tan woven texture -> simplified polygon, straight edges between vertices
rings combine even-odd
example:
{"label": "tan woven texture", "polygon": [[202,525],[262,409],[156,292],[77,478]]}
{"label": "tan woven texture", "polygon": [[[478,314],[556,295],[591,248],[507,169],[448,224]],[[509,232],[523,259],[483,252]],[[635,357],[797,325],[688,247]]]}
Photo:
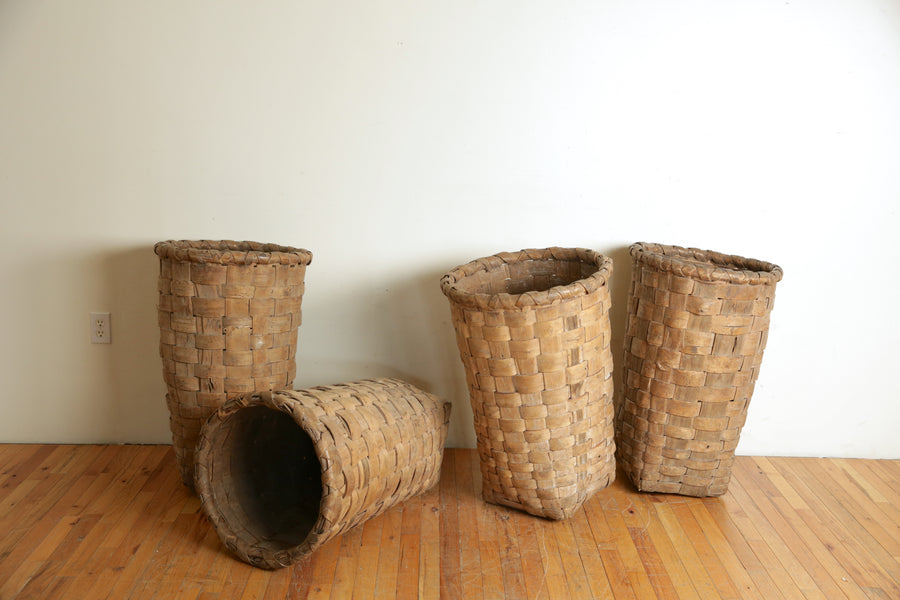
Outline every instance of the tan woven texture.
{"label": "tan woven texture", "polygon": [[296,562],[332,538],[435,485],[439,478],[451,404],[397,379],[377,379],[296,391],[264,392],[235,398],[222,406],[204,426],[197,454],[197,487],[203,508],[226,547],[246,562],[262,568],[279,568]]}
{"label": "tan woven texture", "polygon": [[203,421],[230,397],[242,393],[291,387],[296,371],[295,359],[306,266],[311,262],[312,254],[302,249],[251,242],[219,241],[167,241],[156,244],[154,249],[160,260],[158,311],[160,346],[174,448],[184,484],[193,488],[194,450]]}
{"label": "tan woven texture", "polygon": [[674,493],[700,497],[721,495],[727,490],[736,449],[765,348],[776,284],[782,278],[782,270],[771,263],[708,251],[655,244],[632,244],[633,272],[629,301],[624,364],[624,396],[617,420],[617,458],[639,491]]}
{"label": "tan woven texture", "polygon": [[586,249],[547,248],[500,254],[480,259],[454,269],[442,278],[441,288],[450,301],[452,318],[469,388],[483,479],[484,500],[553,519],[569,518],[592,494],[610,484],[615,476],[609,309],[608,279],[612,269],[611,259]]}

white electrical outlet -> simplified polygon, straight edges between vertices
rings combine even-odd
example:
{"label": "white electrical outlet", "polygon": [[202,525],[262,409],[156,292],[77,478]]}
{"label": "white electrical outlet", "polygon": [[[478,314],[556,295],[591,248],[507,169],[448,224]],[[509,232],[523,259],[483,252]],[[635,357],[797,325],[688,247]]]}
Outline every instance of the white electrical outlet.
{"label": "white electrical outlet", "polygon": [[106,312],[92,312],[90,315],[90,321],[91,343],[100,344],[111,344],[111,336],[110,313]]}

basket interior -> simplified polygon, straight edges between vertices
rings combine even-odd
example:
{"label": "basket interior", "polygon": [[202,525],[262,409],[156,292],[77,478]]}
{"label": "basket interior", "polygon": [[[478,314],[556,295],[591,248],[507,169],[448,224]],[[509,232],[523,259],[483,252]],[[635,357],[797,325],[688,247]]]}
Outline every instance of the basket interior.
{"label": "basket interior", "polygon": [[701,259],[692,255],[678,256],[684,262],[691,265],[704,268],[712,268],[736,271],[746,270],[744,266],[732,261],[728,261],[722,260],[716,261],[710,258]]}
{"label": "basket interior", "polygon": [[649,247],[648,250],[651,254],[656,253],[666,260],[694,267],[739,273],[745,271],[751,271],[761,273],[772,273],[779,267],[754,259],[745,258],[740,256],[673,246],[658,246],[657,248]]}
{"label": "basket interior", "polygon": [[215,497],[215,504],[235,534],[248,544],[260,546],[276,552],[300,545],[306,539],[316,522],[323,493],[321,468],[311,438],[288,414],[263,406],[253,406],[234,412],[223,424],[215,441],[213,464],[210,470],[210,488]]}
{"label": "basket interior", "polygon": [[558,286],[565,286],[590,276],[598,271],[598,265],[578,260],[544,259],[540,260],[525,260],[503,264],[494,269],[478,272],[461,279],[456,284],[461,291],[473,294],[520,294],[533,291],[540,292]]}

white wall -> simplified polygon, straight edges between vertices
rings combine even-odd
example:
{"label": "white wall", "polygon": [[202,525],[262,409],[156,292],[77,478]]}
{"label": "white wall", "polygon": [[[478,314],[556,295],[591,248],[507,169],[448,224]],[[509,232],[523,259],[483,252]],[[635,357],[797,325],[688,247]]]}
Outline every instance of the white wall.
{"label": "white wall", "polygon": [[[450,445],[474,446],[470,409],[439,276],[457,264],[498,251],[552,245],[592,247],[614,256],[614,333],[620,347],[630,266],[626,246],[639,240],[697,246],[769,260],[783,267],[765,360],[739,453],[900,457],[900,387],[897,372],[900,159],[900,4],[889,0],[696,1],[450,2],[161,2],[3,0],[0,4],[0,269],[4,331],[0,357],[0,442],[167,442],[169,438],[155,318],[157,262],[151,246],[160,239],[249,239],[307,247],[316,255],[308,272],[297,387],[382,375],[402,376],[454,401]],[[87,317],[90,310],[111,310],[114,344],[89,345]]]}

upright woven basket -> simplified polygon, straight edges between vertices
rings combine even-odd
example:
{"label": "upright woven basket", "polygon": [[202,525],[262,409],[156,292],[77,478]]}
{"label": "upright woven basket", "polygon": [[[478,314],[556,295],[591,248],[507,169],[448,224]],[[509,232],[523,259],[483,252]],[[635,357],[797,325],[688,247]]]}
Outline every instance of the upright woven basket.
{"label": "upright woven basket", "polygon": [[185,486],[194,487],[194,450],[202,424],[228,398],[242,393],[291,387],[296,369],[295,358],[306,267],[313,257],[308,250],[251,242],[219,241],[167,241],[156,244],[154,249],[160,260],[158,311],[160,346],[174,448]]}
{"label": "upright woven basket", "polygon": [[697,497],[723,495],[730,481],[734,455],[763,356],[776,287],[783,270],[771,263],[708,251],[655,244],[632,244],[633,270],[625,344],[624,377],[624,397],[617,422],[618,459],[639,491],[674,493]]}
{"label": "upright woven basket", "polygon": [[615,477],[609,310],[608,280],[612,269],[611,259],[586,249],[550,248],[498,254],[459,266],[442,277],[441,288],[450,301],[457,340],[469,387],[483,481],[482,493],[484,500],[553,519],[569,518],[594,492],[607,486]]}
{"label": "upright woven basket", "polygon": [[229,549],[251,565],[271,569],[290,565],[341,533],[434,486],[439,478],[451,404],[397,379],[377,379],[297,391],[264,392],[235,398],[219,409],[204,426],[197,452],[197,487],[203,507],[217,533]]}

